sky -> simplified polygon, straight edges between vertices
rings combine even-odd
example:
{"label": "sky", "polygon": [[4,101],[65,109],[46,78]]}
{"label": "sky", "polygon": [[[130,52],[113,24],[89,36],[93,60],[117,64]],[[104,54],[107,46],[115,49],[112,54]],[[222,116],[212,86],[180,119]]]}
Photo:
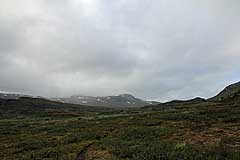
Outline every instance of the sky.
{"label": "sky", "polygon": [[50,97],[63,96],[68,96],[77,94],[97,96],[115,95],[123,93],[130,93],[143,99],[165,101],[175,99],[186,99],[199,96],[207,98],[216,94],[228,84],[240,81],[240,67],[239,63],[240,55],[240,0],[180,0],[110,0],[0,0],[0,91],[23,93]]}

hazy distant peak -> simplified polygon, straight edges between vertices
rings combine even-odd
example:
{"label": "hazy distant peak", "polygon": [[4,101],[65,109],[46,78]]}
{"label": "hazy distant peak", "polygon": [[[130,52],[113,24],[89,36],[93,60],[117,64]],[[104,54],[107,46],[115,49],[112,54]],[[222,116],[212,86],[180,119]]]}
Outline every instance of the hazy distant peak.
{"label": "hazy distant peak", "polygon": [[120,94],[119,96],[127,98],[134,98],[136,97],[130,94]]}

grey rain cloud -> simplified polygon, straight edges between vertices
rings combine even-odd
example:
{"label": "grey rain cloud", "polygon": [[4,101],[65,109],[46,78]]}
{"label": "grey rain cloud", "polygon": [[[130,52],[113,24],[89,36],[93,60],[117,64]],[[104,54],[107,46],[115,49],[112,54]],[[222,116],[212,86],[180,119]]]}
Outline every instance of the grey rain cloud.
{"label": "grey rain cloud", "polygon": [[204,0],[200,1],[196,0],[160,0],[156,1],[148,0],[117,0],[110,1],[102,0],[1,0],[0,5],[0,91],[18,92],[46,96],[66,96],[74,94],[97,95],[110,95],[122,93],[131,93],[142,98],[164,101],[172,99],[185,99],[197,96],[207,97],[212,96],[226,85],[240,79],[240,67],[239,63],[240,55],[240,23],[239,19],[240,13],[240,0],[234,0]]}

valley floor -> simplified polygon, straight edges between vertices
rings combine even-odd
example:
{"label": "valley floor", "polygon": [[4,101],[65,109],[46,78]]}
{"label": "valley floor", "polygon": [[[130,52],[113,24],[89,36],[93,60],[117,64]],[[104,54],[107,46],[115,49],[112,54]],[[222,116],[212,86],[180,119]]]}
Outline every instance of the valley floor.
{"label": "valley floor", "polygon": [[76,115],[72,116],[56,116],[52,115],[7,117],[9,118],[0,117],[0,159],[5,160],[12,160],[16,159],[23,160],[34,160],[32,159],[47,160],[112,160],[223,160],[225,159],[240,160],[240,106],[236,104],[226,104],[204,103],[196,105],[182,105],[170,108],[141,109],[133,111],[126,110],[123,115],[118,113],[113,113],[106,115],[103,113],[96,113],[96,115],[100,114],[100,116],[80,116]]}

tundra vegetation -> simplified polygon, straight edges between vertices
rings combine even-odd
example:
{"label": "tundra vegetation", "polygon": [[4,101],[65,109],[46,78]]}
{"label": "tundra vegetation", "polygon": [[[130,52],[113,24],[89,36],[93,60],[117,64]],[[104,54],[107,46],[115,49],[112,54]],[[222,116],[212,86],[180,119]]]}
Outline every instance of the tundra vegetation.
{"label": "tundra vegetation", "polygon": [[140,108],[126,108],[116,109],[100,107],[89,107],[78,105],[72,105],[49,101],[41,99],[25,98],[21,98],[17,100],[0,100],[0,159],[5,160],[11,160],[15,159],[24,160],[73,160],[77,159],[94,160],[226,160],[240,160],[240,103],[239,94],[235,94],[224,100],[216,100],[180,102],[148,106]]}

